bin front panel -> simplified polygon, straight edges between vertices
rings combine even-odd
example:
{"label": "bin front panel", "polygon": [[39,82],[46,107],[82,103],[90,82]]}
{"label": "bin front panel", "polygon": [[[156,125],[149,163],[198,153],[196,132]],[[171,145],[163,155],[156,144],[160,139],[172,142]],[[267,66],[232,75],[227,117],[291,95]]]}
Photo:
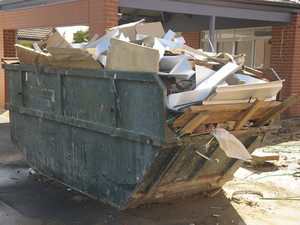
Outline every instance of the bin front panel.
{"label": "bin front panel", "polygon": [[164,137],[164,131],[163,126],[159,126],[164,123],[165,118],[163,104],[164,106],[164,101],[163,94],[160,87],[156,83],[150,82],[137,82],[125,80],[117,80],[116,85],[118,93],[119,110],[117,114],[117,127],[119,127],[139,133],[148,134],[146,135],[153,136]]}
{"label": "bin front panel", "polygon": [[100,77],[94,77],[68,76],[62,76],[63,90],[63,102],[62,107],[63,115],[67,117],[71,117],[77,119],[111,126],[115,126],[115,121],[114,110],[115,104],[113,94],[110,87],[110,81],[108,78]]}

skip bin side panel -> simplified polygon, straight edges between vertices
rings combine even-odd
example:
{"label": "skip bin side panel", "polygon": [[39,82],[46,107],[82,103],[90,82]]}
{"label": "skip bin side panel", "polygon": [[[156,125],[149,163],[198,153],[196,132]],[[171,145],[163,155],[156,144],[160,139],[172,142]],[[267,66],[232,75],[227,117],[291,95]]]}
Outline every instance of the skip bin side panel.
{"label": "skip bin side panel", "polygon": [[11,130],[14,143],[17,147],[25,156],[30,165],[41,172],[90,195],[101,199],[122,209],[123,207],[142,178],[150,166],[160,148],[146,144],[128,140],[123,138],[118,138],[92,131],[75,127],[49,120],[39,118],[17,112],[11,111]]}

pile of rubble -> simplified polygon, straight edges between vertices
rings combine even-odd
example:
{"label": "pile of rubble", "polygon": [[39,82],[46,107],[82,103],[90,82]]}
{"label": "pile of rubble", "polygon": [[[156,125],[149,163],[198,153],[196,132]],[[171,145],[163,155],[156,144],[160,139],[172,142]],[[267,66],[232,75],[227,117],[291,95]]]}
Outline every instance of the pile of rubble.
{"label": "pile of rubble", "polygon": [[47,52],[41,50],[36,43],[33,50],[20,45],[15,45],[21,63],[32,65],[37,64],[43,66],[57,66],[74,68],[99,69],[157,73],[164,83],[168,93],[167,106],[169,110],[169,123],[176,131],[181,136],[188,134],[201,134],[210,132],[212,127],[220,126],[229,130],[239,130],[251,126],[263,126],[297,100],[298,96],[292,96],[285,104],[275,101],[278,93],[282,89],[283,80],[269,81],[263,78],[263,72],[244,65],[246,55],[233,55],[226,53],[215,54],[192,48],[186,45],[183,37],[170,30],[166,34],[160,22],[152,23],[146,23],[142,20],[137,22],[123,25],[109,29],[103,37],[96,35],[87,43],[71,45],[58,32],[54,32],[44,41],[43,46]]}

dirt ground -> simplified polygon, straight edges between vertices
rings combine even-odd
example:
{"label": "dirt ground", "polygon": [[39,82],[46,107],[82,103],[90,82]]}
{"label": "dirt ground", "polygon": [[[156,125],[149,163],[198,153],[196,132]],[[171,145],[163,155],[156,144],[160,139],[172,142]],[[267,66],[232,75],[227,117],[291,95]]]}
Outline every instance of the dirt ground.
{"label": "dirt ground", "polygon": [[[0,225],[74,225],[78,224],[89,225],[100,225],[104,224],[121,225],[225,225],[235,224],[240,225],[278,225],[289,225],[300,224],[300,177],[293,173],[300,172],[300,117],[289,119],[282,119],[280,131],[270,134],[263,144],[269,146],[256,150],[262,152],[271,151],[280,156],[279,161],[271,161],[263,165],[252,163],[245,163],[235,174],[235,178],[223,186],[220,192],[209,198],[208,193],[175,200],[171,202],[156,204],[145,205],[135,209],[121,211],[102,202],[91,198],[67,187],[55,181],[38,174],[28,174],[28,167],[21,154],[16,151],[10,141],[9,134],[9,123],[0,123]],[[248,194],[235,195],[235,201],[230,200],[234,191],[247,191]],[[262,199],[259,195],[254,195],[253,191],[265,198],[278,198],[273,200]],[[293,199],[284,199],[291,196]]]}

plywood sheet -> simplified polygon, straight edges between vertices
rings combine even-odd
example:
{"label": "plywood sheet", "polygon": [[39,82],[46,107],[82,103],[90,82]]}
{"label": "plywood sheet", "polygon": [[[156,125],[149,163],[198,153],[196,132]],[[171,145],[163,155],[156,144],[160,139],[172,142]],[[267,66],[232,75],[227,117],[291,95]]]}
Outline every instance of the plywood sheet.
{"label": "plywood sheet", "polygon": [[106,69],[111,70],[135,71],[142,72],[153,72],[158,73],[159,65],[159,51],[154,49],[127,42],[112,38],[110,42],[110,45],[107,57]]}

